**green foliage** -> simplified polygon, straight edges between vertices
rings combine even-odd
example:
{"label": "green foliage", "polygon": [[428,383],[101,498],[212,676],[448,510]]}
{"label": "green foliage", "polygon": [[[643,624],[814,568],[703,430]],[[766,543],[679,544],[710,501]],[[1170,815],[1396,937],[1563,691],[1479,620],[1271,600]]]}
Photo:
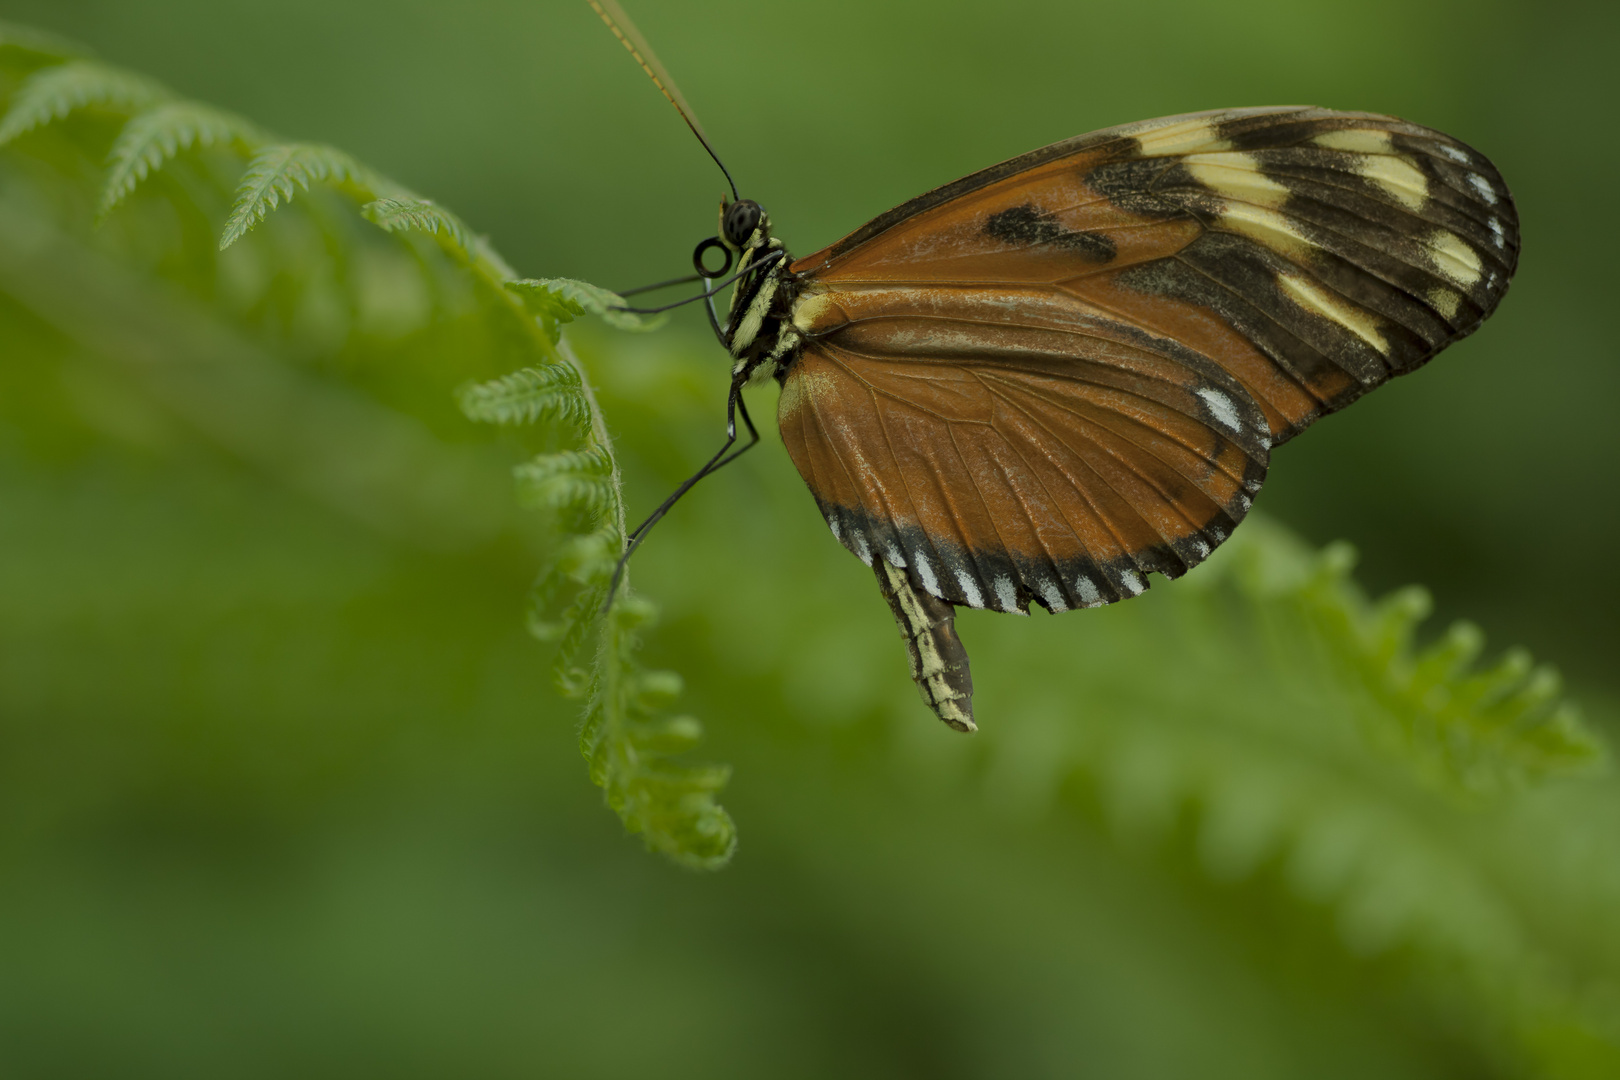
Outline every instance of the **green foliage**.
{"label": "green foliage", "polygon": [[560,340],[561,326],[573,321],[575,317],[588,313],[600,316],[607,324],[621,330],[648,331],[660,328],[667,323],[667,312],[649,317],[627,310],[624,298],[603,288],[571,279],[524,279],[507,283],[509,288],[520,297],[529,311],[539,319],[554,342]]}
{"label": "green foliage", "polygon": [[291,201],[297,191],[307,191],[316,184],[329,183],[346,188],[358,198],[368,199],[393,186],[343,152],[332,147],[305,143],[284,143],[261,147],[249,163],[237,189],[233,206],[220,240],[220,249],[224,250],[235,243],[284,201]]}
{"label": "green foliage", "polygon": [[246,147],[263,142],[265,137],[254,127],[232,114],[196,102],[175,101],[163,103],[137,114],[126,123],[110,152],[108,173],[98,212],[103,216],[110,212],[153,172],[182,152],[192,148],[231,144]]}
{"label": "green foliage", "polygon": [[74,43],[50,33],[33,28],[14,25],[0,22],[0,49],[28,54],[34,57],[55,60],[64,60],[86,55],[86,50]]}
{"label": "green foliage", "polygon": [[123,112],[130,112],[165,100],[169,95],[167,90],[149,78],[90,60],[79,60],[46,67],[30,75],[13,95],[4,118],[0,123],[0,147],[25,133],[67,117],[76,110],[93,107]]}
{"label": "green foliage", "polygon": [[474,246],[469,232],[458,217],[429,200],[417,198],[381,198],[368,203],[362,209],[364,216],[385,231],[394,232],[415,230],[429,235],[441,236],[456,250],[470,253]]}
{"label": "green foliage", "polygon": [[[636,628],[650,619],[653,610],[645,604],[616,602],[608,618],[602,648],[609,656],[598,662],[580,737],[581,748],[590,764],[592,779],[605,789],[609,803],[634,830],[642,833],[651,848],[695,869],[716,869],[729,862],[736,848],[736,831],[731,818],[715,803],[715,795],[727,784],[731,772],[726,766],[672,767],[668,757],[691,748],[701,735],[701,728],[692,717],[659,718],[659,712],[680,693],[681,681],[671,672],[642,670],[633,657],[639,645]],[[580,595],[588,602],[601,605],[601,592],[589,589]]]}
{"label": "green foliage", "polygon": [[[644,671],[637,662],[638,627],[652,620],[654,610],[622,584],[604,618],[603,609],[624,537],[624,510],[615,460],[599,413],[572,360],[565,360],[555,368],[531,368],[461,390],[463,412],[471,419],[507,425],[550,420],[569,421],[584,433],[580,449],[542,455],[515,468],[521,497],[531,505],[570,512],[557,519],[574,525],[556,560],[534,589],[529,627],[539,640],[560,642],[553,673],[559,693],[588,700],[579,746],[612,808],[651,848],[695,869],[716,869],[729,861],[737,844],[734,823],[713,798],[730,777],[727,768],[676,765],[668,757],[689,748],[699,727],[690,717],[661,722],[656,715],[662,696],[649,688],[679,686],[673,673]],[[594,660],[585,658],[594,643]]]}
{"label": "green foliage", "polygon": [[1349,578],[1355,556],[1349,545],[1336,544],[1311,563],[1281,558],[1252,567],[1256,590],[1289,590],[1309,610],[1330,654],[1347,664],[1364,686],[1367,697],[1361,708],[1372,737],[1392,740],[1392,752],[1423,773],[1468,793],[1481,794],[1595,766],[1603,759],[1603,746],[1581,720],[1576,705],[1560,697],[1560,679],[1552,667],[1536,667],[1525,650],[1513,649],[1486,670],[1474,667],[1484,648],[1484,635],[1473,623],[1457,622],[1427,648],[1416,649],[1413,638],[1433,605],[1423,588],[1404,589],[1370,605]]}
{"label": "green foliage", "polygon": [[[1533,668],[1518,649],[1480,671],[1472,666],[1484,646],[1477,628],[1460,623],[1426,648],[1413,648],[1414,633],[1426,605],[1412,589],[1370,603],[1348,576],[1353,559],[1345,544],[1315,553],[1262,518],[1247,523],[1212,561],[1173,617],[1148,618],[1149,632],[1198,696],[1191,700],[1174,686],[1088,687],[1093,702],[1128,693],[1131,706],[1093,717],[1084,732],[1023,731],[998,750],[1000,783],[1048,792],[1082,777],[1117,834],[1135,844],[1188,841],[1207,874],[1224,883],[1268,877],[1305,905],[1328,907],[1346,949],[1364,958],[1404,955],[1453,994],[1461,993],[1498,1052],[1540,1057],[1551,1025],[1565,1029],[1555,1040],[1597,1074],[1620,1065],[1620,1013],[1604,1003],[1615,988],[1616,939],[1592,937],[1589,924],[1571,954],[1553,911],[1568,900],[1548,900],[1590,868],[1565,862],[1574,821],[1562,821],[1563,836],[1518,837],[1519,850],[1492,852],[1483,836],[1521,828],[1512,794],[1551,777],[1592,775],[1605,763],[1601,743],[1569,704],[1555,700],[1553,673]],[[1557,880],[1533,900],[1523,894],[1524,883],[1546,875]],[[1611,876],[1590,886],[1610,904],[1620,898]],[[1544,1060],[1536,1068],[1564,1074]]]}
{"label": "green foliage", "polygon": [[613,502],[615,464],[610,453],[602,446],[592,446],[587,449],[544,454],[515,467],[514,472],[517,481],[520,501],[535,508],[575,510],[598,522],[610,512]]}
{"label": "green foliage", "polygon": [[[635,662],[635,625],[651,618],[651,607],[622,587],[609,616],[601,613],[623,533],[623,513],[614,459],[603,422],[574,362],[558,349],[557,321],[592,311],[613,325],[641,327],[640,319],[609,310],[616,296],[580,282],[519,282],[504,260],[454,214],[392,182],[336,148],[314,144],[275,142],[246,120],[198,103],[179,101],[154,81],[96,61],[76,60],[39,69],[22,82],[0,122],[0,144],[92,105],[129,116],[112,145],[100,202],[103,216],[119,208],[149,176],[168,167],[187,150],[227,146],[251,157],[238,183],[217,247],[227,251],[298,194],[329,186],[360,205],[361,215],[385,233],[431,236],[484,294],[481,332],[505,333],[516,326],[514,356],[527,366],[498,379],[463,387],[459,396],[469,419],[503,424],[545,424],[555,437],[581,438],[580,448],[540,456],[516,469],[522,501],[551,511],[553,561],[541,574],[531,626],[542,640],[560,640],[556,682],[563,694],[589,699],[581,742],[593,778],[631,831],[642,835],[648,846],[686,865],[713,869],[728,861],[735,842],[732,823],[714,799],[728,772],[722,768],[677,765],[668,758],[695,741],[666,735],[697,730],[691,718],[660,727],[640,686],[669,677],[643,672]],[[355,239],[332,234],[331,244],[360,250]]]}
{"label": "green foliage", "polygon": [[543,421],[565,421],[583,429],[590,423],[590,411],[578,369],[571,365],[549,365],[544,367],[523,369],[489,382],[463,387],[458,396],[462,410],[470,419],[485,423],[512,425],[530,424]]}

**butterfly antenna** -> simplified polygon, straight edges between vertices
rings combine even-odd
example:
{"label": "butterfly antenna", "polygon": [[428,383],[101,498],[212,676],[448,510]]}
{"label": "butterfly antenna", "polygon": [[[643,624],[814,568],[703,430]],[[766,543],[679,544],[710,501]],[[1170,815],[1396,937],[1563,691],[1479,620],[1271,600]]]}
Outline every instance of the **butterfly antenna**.
{"label": "butterfly antenna", "polygon": [[713,148],[674,82],[629,17],[616,0],[586,0],[678,112],[724,175],[731,190],[734,202],[739,197],[737,188],[729,172]]}

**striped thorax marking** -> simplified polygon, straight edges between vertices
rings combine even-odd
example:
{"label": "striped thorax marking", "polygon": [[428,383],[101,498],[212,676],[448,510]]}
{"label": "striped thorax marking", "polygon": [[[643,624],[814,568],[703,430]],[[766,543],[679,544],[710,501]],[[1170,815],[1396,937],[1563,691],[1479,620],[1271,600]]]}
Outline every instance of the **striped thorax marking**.
{"label": "striped thorax marking", "polygon": [[772,267],[751,300],[731,336],[731,350],[733,357],[740,357],[753,344],[770,309],[781,283],[781,264]]}

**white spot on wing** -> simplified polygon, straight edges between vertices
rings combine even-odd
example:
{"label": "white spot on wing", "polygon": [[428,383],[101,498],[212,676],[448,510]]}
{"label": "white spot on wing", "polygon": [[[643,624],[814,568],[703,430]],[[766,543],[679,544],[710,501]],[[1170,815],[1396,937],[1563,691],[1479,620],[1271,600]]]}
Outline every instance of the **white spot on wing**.
{"label": "white spot on wing", "polygon": [[1101,600],[1101,595],[1096,585],[1088,578],[1080,575],[1076,580],[1075,590],[1082,603],[1088,606],[1098,604]]}
{"label": "white spot on wing", "polygon": [[888,542],[885,551],[885,555],[890,564],[898,568],[904,568],[908,565],[905,557],[898,547],[895,546],[892,542]]}
{"label": "white spot on wing", "polygon": [[837,539],[842,540],[842,530],[839,522],[835,515],[828,515],[826,520],[832,533]]}
{"label": "white spot on wing", "polygon": [[1466,177],[1468,182],[1488,204],[1495,205],[1499,200],[1498,195],[1487,180],[1478,174],[1470,174]]}
{"label": "white spot on wing", "polygon": [[970,607],[983,609],[984,605],[982,595],[976,582],[964,569],[956,569],[955,576],[964,598]]}
{"label": "white spot on wing", "polygon": [[1199,559],[1207,558],[1211,551],[1211,549],[1207,543],[1200,538],[1194,538],[1192,545],[1194,551]]}
{"label": "white spot on wing", "polygon": [[856,530],[852,535],[852,540],[855,546],[855,552],[862,562],[870,568],[873,564],[872,553],[866,535]]}
{"label": "white spot on wing", "polygon": [[1140,595],[1146,588],[1139,575],[1133,570],[1126,569],[1120,572],[1120,580],[1126,592],[1131,596]]}
{"label": "white spot on wing", "polygon": [[1002,611],[1012,611],[1016,609],[1017,603],[1017,596],[1012,581],[1005,575],[998,575],[993,582],[993,586],[999,606]]}
{"label": "white spot on wing", "polygon": [[914,553],[915,568],[927,592],[936,597],[941,597],[938,581],[934,570],[925,554],[919,551]]}
{"label": "white spot on wing", "polygon": [[1488,223],[1493,234],[1496,245],[1500,248],[1505,248],[1505,230],[1500,220],[1494,218]]}
{"label": "white spot on wing", "polygon": [[1233,432],[1242,432],[1241,420],[1234,402],[1222,391],[1208,387],[1201,387],[1195,393],[1203,400],[1216,420]]}
{"label": "white spot on wing", "polygon": [[1243,494],[1239,494],[1236,500],[1241,510],[1246,514],[1252,506],[1252,501],[1249,496]]}
{"label": "white spot on wing", "polygon": [[1444,144],[1437,144],[1437,148],[1441,154],[1458,163],[1468,165],[1473,164],[1468,155],[1456,147]]}
{"label": "white spot on wing", "polygon": [[1056,582],[1050,579],[1043,579],[1039,584],[1041,595],[1049,610],[1055,613],[1067,610],[1067,602]]}

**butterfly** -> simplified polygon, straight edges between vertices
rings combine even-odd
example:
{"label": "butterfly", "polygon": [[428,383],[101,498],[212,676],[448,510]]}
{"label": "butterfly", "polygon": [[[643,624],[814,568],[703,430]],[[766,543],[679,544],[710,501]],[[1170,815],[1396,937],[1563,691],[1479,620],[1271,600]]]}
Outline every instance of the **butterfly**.
{"label": "butterfly", "polygon": [[[872,570],[900,629],[922,699],[952,729],[975,731],[969,659],[953,625],[956,607],[1022,613],[1096,607],[1142,594],[1152,573],[1175,579],[1203,561],[1249,513],[1276,446],[1474,331],[1500,304],[1516,267],[1520,241],[1515,204],[1499,172],[1484,155],[1446,134],[1389,116],[1304,106],[1214,110],[1125,124],[1044,147],[917,196],[810,256],[791,257],[760,203],[735,195],[721,204],[718,233],[693,253],[714,331],[732,360],[727,445],[630,537],[627,554],[691,483],[736,457],[736,414],[757,442],[741,390],[773,379],[781,385],[777,416],[783,443],[836,539]],[[625,40],[711,152],[708,142],[640,39]],[[720,319],[712,296],[736,259],[728,315]],[[725,258],[718,272],[704,261],[712,250]]]}

